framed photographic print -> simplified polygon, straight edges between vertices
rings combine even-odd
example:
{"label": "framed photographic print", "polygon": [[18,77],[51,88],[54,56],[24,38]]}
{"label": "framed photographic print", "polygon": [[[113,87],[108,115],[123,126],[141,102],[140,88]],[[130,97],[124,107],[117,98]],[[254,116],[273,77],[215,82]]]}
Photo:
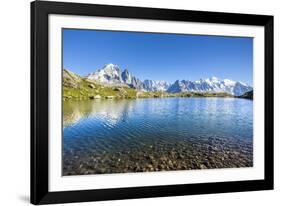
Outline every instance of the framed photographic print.
{"label": "framed photographic print", "polygon": [[55,2],[36,1],[31,3],[31,203],[36,204],[63,203],[71,202],[202,194],[273,189],[273,16],[146,8]]}

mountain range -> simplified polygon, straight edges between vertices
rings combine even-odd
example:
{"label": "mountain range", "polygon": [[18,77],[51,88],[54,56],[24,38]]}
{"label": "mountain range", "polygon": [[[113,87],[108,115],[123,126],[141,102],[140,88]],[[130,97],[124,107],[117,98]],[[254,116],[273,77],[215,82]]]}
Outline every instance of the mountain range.
{"label": "mountain range", "polygon": [[230,94],[236,96],[240,96],[247,92],[254,90],[250,85],[237,81],[226,79],[220,79],[216,77],[213,77],[205,79],[201,79],[196,81],[184,80],[177,80],[172,84],[165,81],[147,80],[142,81],[136,77],[131,74],[127,69],[123,70],[118,66],[113,64],[107,64],[102,68],[86,76],[86,80],[94,81],[105,84],[122,86],[128,86],[136,89],[141,91],[156,92],[165,92],[172,93],[189,92],[212,93],[217,93],[222,92]]}

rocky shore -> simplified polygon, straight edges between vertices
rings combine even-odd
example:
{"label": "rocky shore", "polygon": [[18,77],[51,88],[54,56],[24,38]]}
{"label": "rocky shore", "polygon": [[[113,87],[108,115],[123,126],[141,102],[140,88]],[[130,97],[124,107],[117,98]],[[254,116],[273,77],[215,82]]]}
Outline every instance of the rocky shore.
{"label": "rocky shore", "polygon": [[165,171],[182,170],[203,169],[226,168],[253,167],[253,142],[250,140],[244,140],[237,138],[232,138],[212,136],[213,137],[191,137],[184,140],[177,140],[173,143],[167,144],[169,143],[154,142],[148,145],[147,144],[136,147],[119,150],[110,150],[98,151],[97,148],[90,148],[87,150],[78,150],[64,149],[63,156],[63,175],[75,175],[98,174],[116,173],[139,172]]}

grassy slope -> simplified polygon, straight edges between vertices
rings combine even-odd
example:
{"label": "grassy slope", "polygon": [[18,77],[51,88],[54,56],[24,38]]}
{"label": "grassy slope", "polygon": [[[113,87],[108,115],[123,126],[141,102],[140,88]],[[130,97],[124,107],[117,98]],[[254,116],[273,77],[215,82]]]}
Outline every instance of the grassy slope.
{"label": "grassy slope", "polygon": [[[63,86],[63,95],[64,99],[89,99],[93,98],[98,95],[100,95],[102,99],[103,98],[113,96],[117,98],[135,98],[136,96],[136,92],[134,89],[121,87],[123,88],[115,87],[109,87],[90,82],[84,79],[82,79],[78,84],[77,88]],[[116,89],[120,89],[120,91],[118,90]]]}
{"label": "grassy slope", "polygon": [[73,99],[89,99],[93,98],[98,95],[102,98],[110,97],[112,96],[115,98],[135,98],[136,96],[136,92],[134,89],[126,87],[111,87],[104,85],[99,84],[95,82],[89,81],[67,70],[63,70],[63,98],[64,100]]}
{"label": "grassy slope", "polygon": [[91,99],[98,96],[98,95],[102,98],[146,98],[169,97],[231,97],[233,96],[226,93],[189,93],[185,92],[181,93],[152,92],[138,92],[134,89],[126,86],[108,86],[100,84],[96,82],[90,81],[75,74],[67,70],[63,70],[63,100],[67,100],[71,99],[78,100],[87,99]]}

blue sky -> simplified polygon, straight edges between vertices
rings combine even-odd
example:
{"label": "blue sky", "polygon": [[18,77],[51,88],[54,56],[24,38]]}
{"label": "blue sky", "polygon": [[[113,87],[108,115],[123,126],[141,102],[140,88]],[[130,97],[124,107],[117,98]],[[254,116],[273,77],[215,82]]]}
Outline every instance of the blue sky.
{"label": "blue sky", "polygon": [[83,76],[95,71],[100,68],[109,63],[117,64],[123,69],[127,68],[133,75],[141,79],[163,80],[173,83],[176,79],[195,80],[203,79],[214,76],[221,78],[226,78],[247,83],[252,85],[253,65],[253,38],[242,38],[215,36],[191,35],[165,34],[159,34],[136,32],[127,32],[63,29],[63,67]]}

